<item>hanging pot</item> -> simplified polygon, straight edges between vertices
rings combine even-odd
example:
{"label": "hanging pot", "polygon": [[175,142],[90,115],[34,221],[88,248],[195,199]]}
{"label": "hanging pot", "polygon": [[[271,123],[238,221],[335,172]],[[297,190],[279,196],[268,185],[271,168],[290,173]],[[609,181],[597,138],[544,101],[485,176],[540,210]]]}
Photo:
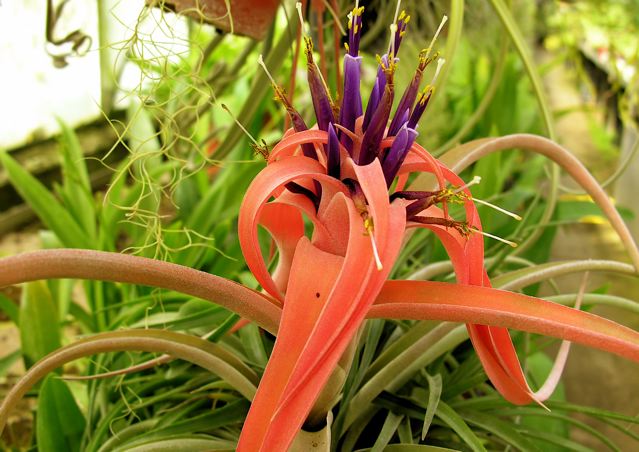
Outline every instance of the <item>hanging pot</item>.
{"label": "hanging pot", "polygon": [[147,0],[148,5],[165,8],[170,10],[211,24],[217,28],[237,34],[248,36],[255,39],[263,39],[275,17],[280,0]]}

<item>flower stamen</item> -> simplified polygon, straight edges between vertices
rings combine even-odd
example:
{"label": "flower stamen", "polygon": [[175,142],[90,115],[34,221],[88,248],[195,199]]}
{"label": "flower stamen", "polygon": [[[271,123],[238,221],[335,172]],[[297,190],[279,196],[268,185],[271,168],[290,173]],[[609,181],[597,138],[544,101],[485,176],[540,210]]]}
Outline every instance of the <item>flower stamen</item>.
{"label": "flower stamen", "polygon": [[472,180],[464,185],[457,188],[452,191],[452,194],[456,194],[461,192],[468,188],[469,187],[479,184],[481,181],[481,177],[476,175],[475,175]]}
{"label": "flower stamen", "polygon": [[226,111],[236,124],[245,134],[252,142],[251,146],[255,152],[261,155],[267,160],[270,153],[267,143],[263,139],[261,144],[259,143],[235,116],[226,105],[222,103],[220,105],[223,110]]}
{"label": "flower stamen", "polygon": [[478,233],[483,236],[493,239],[508,245],[514,248],[518,247],[517,243],[497,236],[480,230],[474,227],[469,227],[469,231],[473,232]]}
{"label": "flower stamen", "polygon": [[366,234],[370,237],[371,245],[376,266],[377,270],[379,271],[383,270],[383,265],[380,258],[376,241],[374,234],[373,220],[368,215],[366,212],[366,217],[364,220],[364,227],[366,231]]}
{"label": "flower stamen", "polygon": [[444,15],[441,22],[432,39],[428,47],[427,48],[426,58],[428,58],[439,35],[444,26],[448,20],[448,19],[447,15]]}
{"label": "flower stamen", "polygon": [[[394,59],[397,54],[401,36],[400,34],[403,34],[403,30],[405,29],[405,25],[409,19],[403,20],[407,17],[404,11],[400,12],[401,4],[401,0],[398,0],[393,20],[390,26],[390,33],[388,50],[388,54],[390,59]],[[403,21],[401,25],[400,26],[399,21]]]}
{"label": "flower stamen", "polygon": [[519,215],[502,208],[487,201],[472,197],[471,200],[476,203],[489,207],[499,212],[511,217],[517,221],[521,221],[522,217]]}

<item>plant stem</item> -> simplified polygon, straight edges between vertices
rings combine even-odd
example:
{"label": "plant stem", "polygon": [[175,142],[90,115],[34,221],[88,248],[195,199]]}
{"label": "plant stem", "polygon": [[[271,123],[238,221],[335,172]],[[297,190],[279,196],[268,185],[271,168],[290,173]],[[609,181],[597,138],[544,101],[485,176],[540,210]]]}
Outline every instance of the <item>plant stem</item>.
{"label": "plant stem", "polygon": [[[639,269],[639,250],[628,228],[610,200],[607,194],[579,160],[566,149],[553,141],[540,136],[529,134],[513,134],[497,138],[482,139],[462,145],[448,152],[442,157],[442,161],[448,165],[452,171],[458,174],[472,164],[481,158],[492,153],[504,150],[517,148],[534,152],[543,155],[556,163],[573,177],[585,190],[602,210],[619,236],[626,249],[635,269]],[[520,245],[514,253],[520,253],[522,248]],[[543,231],[543,227],[539,227],[537,231]],[[542,218],[542,225],[547,221]]]}
{"label": "plant stem", "polygon": [[0,287],[41,279],[62,278],[88,279],[145,285],[173,290],[216,303],[227,308],[252,321],[273,334],[277,332],[281,311],[276,301],[265,295],[229,280],[187,267],[157,260],[122,254],[89,250],[69,249],[56,249],[30,252],[0,259]]}
{"label": "plant stem", "polygon": [[9,392],[0,406],[0,434],[6,423],[10,411],[33,386],[51,371],[73,360],[99,353],[130,350],[166,353],[193,363],[218,375],[230,383],[249,400],[256,394],[257,376],[239,359],[227,351],[205,340],[185,334],[163,330],[130,330],[114,332],[102,333],[69,345],[50,354],[33,365]]}

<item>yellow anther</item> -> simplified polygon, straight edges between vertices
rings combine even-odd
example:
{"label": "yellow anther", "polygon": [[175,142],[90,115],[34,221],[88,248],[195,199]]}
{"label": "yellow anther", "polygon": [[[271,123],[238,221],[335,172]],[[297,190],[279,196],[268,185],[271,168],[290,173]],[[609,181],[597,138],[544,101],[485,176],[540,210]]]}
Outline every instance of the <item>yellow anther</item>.
{"label": "yellow anther", "polygon": [[384,268],[380,258],[374,234],[374,229],[373,222],[372,218],[368,216],[368,212],[363,213],[364,221],[364,226],[366,233],[370,238],[373,255],[376,265],[377,270],[380,271]]}
{"label": "yellow anther", "polygon": [[369,217],[368,217],[364,219],[364,226],[367,232],[371,232],[373,228],[373,222],[371,218]]}

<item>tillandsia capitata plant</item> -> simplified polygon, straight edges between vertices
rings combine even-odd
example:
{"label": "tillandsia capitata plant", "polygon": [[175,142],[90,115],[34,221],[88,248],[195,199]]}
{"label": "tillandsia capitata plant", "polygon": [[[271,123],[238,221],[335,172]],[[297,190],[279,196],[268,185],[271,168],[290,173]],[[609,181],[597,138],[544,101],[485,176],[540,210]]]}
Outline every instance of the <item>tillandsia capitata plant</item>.
{"label": "tillandsia capitata plant", "polygon": [[[493,386],[512,404],[543,403],[558,382],[566,355],[561,353],[546,385],[536,392],[529,387],[507,328],[543,334],[592,346],[639,362],[639,333],[592,314],[517,293],[492,289],[484,264],[484,234],[470,187],[456,174],[482,156],[509,147],[529,148],[553,159],[584,185],[594,200],[598,202],[626,245],[635,268],[639,268],[639,252],[624,224],[603,191],[575,158],[551,141],[528,134],[478,142],[447,166],[415,142],[419,123],[434,93],[436,77],[443,62],[433,50],[434,41],[420,54],[417,69],[394,109],[395,74],[399,67],[399,52],[410,18],[403,12],[392,23],[388,51],[378,59],[379,67],[367,104],[363,106],[360,83],[361,61],[359,50],[364,7],[355,6],[348,18],[348,41],[343,61],[343,84],[339,103],[331,96],[314,57],[311,37],[304,37],[309,90],[315,113],[315,125],[310,128],[271,76],[276,96],[284,105],[293,126],[270,151],[260,147],[268,163],[250,185],[241,207],[238,227],[240,243],[246,263],[264,291],[260,293],[228,280],[174,264],[115,253],[62,249],[27,253],[0,260],[0,286],[47,278],[81,278],[141,284],[171,289],[218,303],[277,336],[262,378],[229,351],[221,351],[203,339],[167,331],[137,330],[98,334],[58,350],[32,366],[0,405],[0,432],[12,407],[46,373],[70,360],[104,351],[137,350],[161,352],[190,361],[222,376],[233,376],[234,389],[252,402],[237,445],[238,451],[288,451],[302,428],[330,430],[330,411],[337,401],[352,359],[354,341],[367,318],[442,320],[466,323],[469,337]],[[441,241],[454,267],[457,283],[388,280],[403,243],[416,228],[429,228]],[[262,226],[273,240],[272,256],[264,256],[257,231]],[[423,71],[436,60],[437,67],[433,81],[422,88]],[[448,207],[454,203],[463,206],[463,216],[453,219]],[[431,175],[432,186],[414,181],[416,174]],[[268,264],[277,249],[277,264],[271,272]],[[307,222],[312,223],[312,232],[307,234]]]}

